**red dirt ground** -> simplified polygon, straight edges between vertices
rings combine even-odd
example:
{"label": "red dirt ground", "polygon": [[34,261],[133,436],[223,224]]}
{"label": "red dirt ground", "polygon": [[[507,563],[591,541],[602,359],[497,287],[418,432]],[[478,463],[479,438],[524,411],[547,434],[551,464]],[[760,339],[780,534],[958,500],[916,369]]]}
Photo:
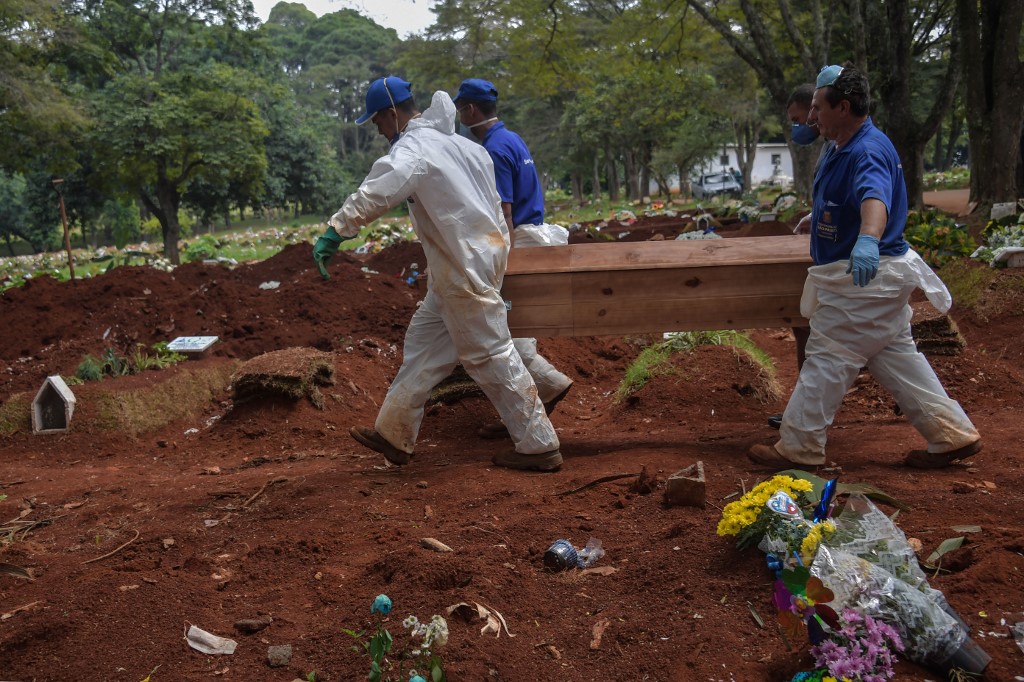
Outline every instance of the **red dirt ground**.
{"label": "red dirt ground", "polygon": [[[34,582],[0,572],[0,678],[7,680],[99,681],[180,680],[293,680],[315,670],[318,680],[364,680],[369,666],[341,630],[368,627],[373,596],[386,592],[396,603],[388,627],[402,641],[401,619],[411,613],[425,619],[460,601],[479,602],[502,613],[513,636],[480,633],[481,624],[450,618],[451,640],[440,651],[451,681],[783,680],[811,664],[805,652],[789,652],[772,618],[770,579],[759,551],[741,552],[714,531],[727,496],[766,477],[743,457],[748,445],[773,439],[764,417],[782,410],[795,379],[794,343],[788,329],[752,331],[752,336],[775,360],[784,398],[761,405],[751,391],[756,372],[725,347],[704,347],[675,359],[674,372],[658,376],[624,404],[614,404],[613,393],[644,338],[541,339],[541,351],[577,382],[553,416],[566,462],[558,474],[529,474],[494,468],[490,456],[511,443],[479,440],[475,429],[496,417],[487,400],[475,396],[429,408],[414,462],[395,469],[348,437],[349,425],[369,425],[400,362],[403,331],[421,293],[397,277],[413,262],[425,266],[419,246],[405,243],[361,261],[347,255],[334,260],[330,282],[319,281],[306,245],[291,246],[270,260],[233,269],[187,264],[171,274],[126,267],[92,280],[63,284],[44,278],[0,296],[0,408],[20,393],[34,394],[47,374],[72,375],[83,355],[186,335],[214,334],[222,337],[209,358],[143,374],[74,387],[78,402],[70,433],[34,436],[23,429],[0,440],[0,520],[48,521],[0,546],[0,561],[32,570]],[[1024,460],[1020,424],[1024,363],[1020,337],[1023,307],[1017,299],[1012,314],[984,320],[953,309],[969,345],[963,356],[932,358],[948,391],[963,404],[982,432],[986,450],[969,464],[931,473],[902,468],[899,460],[922,440],[892,409],[892,400],[867,376],[851,390],[830,433],[829,454],[843,480],[877,485],[911,506],[896,522],[930,554],[958,523],[982,526],[947,563],[954,570],[932,577],[993,659],[984,679],[1014,681],[1024,670],[1024,656],[1005,626],[1024,619]],[[271,398],[234,405],[225,385],[200,413],[133,437],[100,418],[100,400],[295,345],[332,352],[337,385],[325,389],[327,409]],[[659,481],[699,459],[707,467],[707,508],[665,508],[661,490],[635,491],[629,478],[601,484],[576,494],[557,495],[607,475],[646,471]],[[602,540],[611,575],[546,572],[541,555],[559,537],[582,547],[591,536]],[[182,635],[190,624],[239,641],[233,656],[208,656],[190,649]],[[292,661],[282,669],[267,666],[268,645],[293,645]],[[902,661],[897,680],[941,679],[936,672]],[[273,623],[256,635],[237,633],[234,622],[267,615]],[[455,549],[445,555],[421,548],[420,538],[433,537]],[[622,229],[641,239],[644,220]],[[764,628],[754,621],[748,603],[765,619]],[[278,289],[260,290],[259,283],[280,281]]]}

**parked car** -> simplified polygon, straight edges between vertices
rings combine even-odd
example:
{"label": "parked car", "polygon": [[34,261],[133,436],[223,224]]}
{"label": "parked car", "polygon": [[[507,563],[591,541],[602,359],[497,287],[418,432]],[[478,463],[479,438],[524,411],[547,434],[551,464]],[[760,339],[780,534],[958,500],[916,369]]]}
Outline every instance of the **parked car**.
{"label": "parked car", "polygon": [[698,178],[691,181],[691,191],[695,199],[708,199],[718,196],[726,196],[739,197],[742,193],[742,188],[731,173],[725,172],[704,174]]}

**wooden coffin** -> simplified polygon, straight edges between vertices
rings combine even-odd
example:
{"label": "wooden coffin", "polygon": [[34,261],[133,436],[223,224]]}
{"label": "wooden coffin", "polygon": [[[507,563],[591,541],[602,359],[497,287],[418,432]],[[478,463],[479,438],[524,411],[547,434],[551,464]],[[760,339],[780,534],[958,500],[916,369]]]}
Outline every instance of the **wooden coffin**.
{"label": "wooden coffin", "polygon": [[810,265],[808,236],[789,235],[730,239],[591,244],[511,249],[502,294],[511,305],[507,319],[513,337],[581,336],[679,331],[787,327],[805,325],[798,308],[806,272]]}

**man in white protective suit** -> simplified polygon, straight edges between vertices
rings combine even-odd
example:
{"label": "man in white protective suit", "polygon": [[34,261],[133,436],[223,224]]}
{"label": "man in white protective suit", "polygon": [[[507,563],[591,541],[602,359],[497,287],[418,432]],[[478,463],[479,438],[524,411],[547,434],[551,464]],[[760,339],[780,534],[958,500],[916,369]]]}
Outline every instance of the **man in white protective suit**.
{"label": "man in white protective suit", "polygon": [[[497,115],[497,90],[489,81],[474,78],[463,81],[454,100],[462,126],[487,149],[494,165],[496,184],[505,221],[508,228],[513,248],[564,245],[568,243],[568,230],[558,225],[544,223],[544,195],[539,176],[529,150],[519,135],[507,129]],[[538,353],[536,338],[515,338],[513,343],[535,383],[546,411],[550,415],[555,407],[570,391],[573,381]],[[508,430],[502,422],[484,425],[477,434],[484,438],[502,438],[508,436]]]}
{"label": "man in white protective suit", "polygon": [[917,351],[911,332],[910,295],[919,287],[938,310],[945,313],[953,302],[944,284],[903,238],[908,202],[902,167],[893,145],[869,118],[870,92],[866,75],[851,65],[825,67],[818,76],[807,122],[835,144],[823,156],[814,178],[810,246],[812,260],[801,301],[801,314],[809,319],[811,330],[798,382],[782,418],[779,441],[773,446],[753,445],[747,457],[762,466],[824,465],[826,433],[845,395],[863,366],[892,394],[909,421],[927,441],[927,449],[910,451],[904,464],[920,468],[942,468],[972,456],[983,449],[979,434],[957,401],[948,396],[926,358]]}
{"label": "man in white protective suit", "polygon": [[405,336],[403,363],[384,400],[373,428],[353,427],[349,432],[358,442],[384,455],[390,462],[401,465],[410,462],[430,391],[460,363],[494,404],[516,447],[493,457],[494,464],[511,468],[544,471],[556,471],[562,463],[558,440],[534,384],[512,342],[500,290],[511,243],[495,185],[492,161],[483,147],[455,134],[456,109],[448,93],[438,91],[423,114],[417,110],[410,84],[395,75],[374,80],[366,92],[366,111],[356,122],[373,121],[379,133],[392,143],[389,153],[377,160],[357,191],[347,198],[314,248],[314,261],[326,279],[326,264],[344,239],[355,237],[361,228],[407,199],[415,231],[423,246],[428,264],[428,292],[411,319]]}

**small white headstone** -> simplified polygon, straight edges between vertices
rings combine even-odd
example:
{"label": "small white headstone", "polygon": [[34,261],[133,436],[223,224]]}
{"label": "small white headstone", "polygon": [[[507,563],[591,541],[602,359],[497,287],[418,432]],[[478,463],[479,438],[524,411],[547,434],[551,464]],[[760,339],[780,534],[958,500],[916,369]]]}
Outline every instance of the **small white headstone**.
{"label": "small white headstone", "polygon": [[47,377],[34,399],[32,405],[32,426],[34,434],[62,433],[67,431],[75,408],[76,399],[73,393],[64,381],[59,375]]}
{"label": "small white headstone", "polygon": [[1005,203],[997,203],[993,204],[990,215],[990,219],[994,220],[998,220],[1002,218],[1016,213],[1016,206],[1014,202],[1007,202]]}
{"label": "small white headstone", "polygon": [[172,351],[187,354],[200,354],[204,352],[220,339],[218,336],[193,336],[189,337],[177,337],[168,344],[168,349]]}

